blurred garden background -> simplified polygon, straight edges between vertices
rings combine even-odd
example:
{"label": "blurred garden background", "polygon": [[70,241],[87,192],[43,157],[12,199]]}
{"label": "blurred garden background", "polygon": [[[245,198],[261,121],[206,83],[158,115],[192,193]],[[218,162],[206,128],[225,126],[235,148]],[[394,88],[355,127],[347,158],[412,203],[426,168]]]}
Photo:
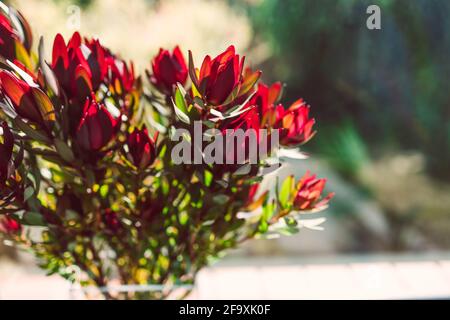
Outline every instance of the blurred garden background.
{"label": "blurred garden background", "polygon": [[[311,112],[316,119],[318,134],[302,151],[314,153],[312,161],[290,162],[299,177],[309,168],[328,179],[328,188],[337,193],[330,207],[320,215],[327,218],[323,231],[302,230],[298,235],[271,240],[254,240],[236,255],[244,256],[309,256],[343,254],[442,252],[450,249],[450,42],[450,2],[445,0],[227,0],[134,0],[130,1],[110,0],[16,0],[7,2],[17,7],[29,20],[35,35],[43,35],[48,55],[55,35],[61,31],[68,37],[78,28],[86,35],[100,37],[105,45],[122,54],[123,58],[134,60],[141,75],[161,46],[170,49],[178,43],[184,52],[192,48],[196,62],[208,53],[213,55],[222,51],[230,44],[235,44],[238,51],[245,54],[249,63],[264,70],[263,80],[268,83],[278,81],[289,83],[284,92],[283,102],[288,105],[300,96],[312,106]],[[366,28],[367,6],[377,4],[381,9],[381,30],[370,30]],[[14,256],[13,250],[3,247],[0,254]]]}

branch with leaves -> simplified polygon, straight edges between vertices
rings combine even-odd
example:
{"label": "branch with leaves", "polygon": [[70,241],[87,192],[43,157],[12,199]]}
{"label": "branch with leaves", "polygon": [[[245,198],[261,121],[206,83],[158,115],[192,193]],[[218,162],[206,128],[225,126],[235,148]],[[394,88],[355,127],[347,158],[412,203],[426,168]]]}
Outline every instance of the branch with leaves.
{"label": "branch with leaves", "polygon": [[[250,163],[248,145],[235,144],[232,155],[224,152],[216,163],[175,163],[170,153],[174,147],[173,133],[180,128],[194,134],[194,122],[200,122],[202,129],[213,129],[220,135],[242,129],[266,129],[270,134],[277,130],[282,148],[297,147],[312,138],[314,121],[309,115],[309,107],[301,98],[286,109],[280,102],[282,86],[279,82],[268,86],[259,81],[262,72],[244,68],[244,58],[236,54],[233,45],[215,58],[206,55],[200,68],[196,67],[190,53],[188,63],[178,46],[171,52],[162,49],[153,60],[144,80],[136,74],[133,65],[105,47],[96,39],[84,38],[77,32],[67,41],[59,34],[54,38],[51,61],[46,61],[42,38],[37,53],[32,50],[32,33],[24,17],[12,8],[2,5],[0,20],[0,104],[1,108],[0,169],[0,228],[4,235],[35,254],[42,268],[81,285],[99,287],[105,298],[165,298],[171,291],[123,293],[114,295],[106,289],[115,282],[124,285],[159,285],[168,288],[178,284],[193,284],[198,271],[244,241],[270,233],[298,229],[297,221],[300,213],[325,209],[332,194],[322,198],[325,180],[307,174],[297,183],[289,176],[274,197],[259,187],[270,159],[277,155],[273,147],[257,136],[256,144],[269,152],[255,163]],[[244,155],[244,163],[229,162],[238,154]],[[186,138],[193,154],[197,151],[192,143]]]}

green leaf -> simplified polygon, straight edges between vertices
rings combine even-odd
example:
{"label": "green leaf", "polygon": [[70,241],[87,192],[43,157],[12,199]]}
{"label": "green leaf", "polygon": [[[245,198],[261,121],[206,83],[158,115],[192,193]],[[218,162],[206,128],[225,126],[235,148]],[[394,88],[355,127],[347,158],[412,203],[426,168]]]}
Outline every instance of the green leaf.
{"label": "green leaf", "polygon": [[41,214],[37,212],[33,212],[31,211],[25,213],[22,219],[22,223],[26,225],[37,226],[44,226],[47,224],[46,223]]}
{"label": "green leaf", "polygon": [[290,198],[290,195],[294,185],[294,176],[292,175],[286,178],[283,183],[280,191],[278,200],[282,208],[286,208],[288,206],[288,202]]}
{"label": "green leaf", "polygon": [[209,120],[213,122],[218,122],[216,121],[232,118],[234,118],[242,114],[255,107],[256,106],[252,106],[246,107],[251,98],[254,96],[255,92],[250,95],[247,98],[242,104],[238,105],[235,106],[223,114],[215,109],[211,109],[210,111],[213,116],[215,116],[215,118],[210,118]]}
{"label": "green leaf", "polygon": [[222,194],[218,194],[220,195],[216,195],[213,197],[213,201],[218,204],[221,205],[222,205],[226,204],[229,200],[229,196]]}
{"label": "green leaf", "polygon": [[242,95],[246,93],[251,90],[261,76],[261,71],[257,70],[250,75],[246,77],[240,89],[239,95]]}
{"label": "green leaf", "polygon": [[186,98],[186,94],[187,94],[183,86],[178,82],[177,83],[177,87],[180,92],[184,98],[185,96]]}
{"label": "green leaf", "polygon": [[35,190],[34,189],[34,188],[30,186],[31,187],[27,187],[24,192],[24,201],[26,201],[33,195]]}
{"label": "green leaf", "polygon": [[238,168],[233,174],[234,175],[238,175],[236,176],[242,175],[246,175],[250,173],[251,167],[252,165],[249,163],[247,163]]}
{"label": "green leaf", "polygon": [[[34,81],[33,77],[21,68],[17,66],[14,62],[7,60],[7,64],[18,74],[20,78],[26,82],[30,87],[35,87],[37,86],[35,82]],[[32,68],[27,68],[30,69]]]}
{"label": "green leaf", "polygon": [[55,139],[54,142],[55,146],[57,151],[64,160],[70,163],[71,162],[73,162],[75,158],[73,153],[70,147],[63,141],[59,139]]}
{"label": "green leaf", "polygon": [[39,55],[39,61],[40,67],[46,83],[53,92],[55,95],[59,96],[59,92],[58,83],[55,74],[45,61],[44,58],[45,58],[44,45],[43,37],[41,36],[39,43],[38,49]]}
{"label": "green leaf", "polygon": [[31,58],[23,44],[17,40],[15,40],[15,52],[17,60],[24,64],[26,68],[31,70],[33,69],[31,61]]}
{"label": "green leaf", "polygon": [[33,94],[34,99],[38,107],[43,119],[47,122],[53,122],[56,120],[56,116],[54,108],[52,103],[49,98],[43,91],[38,88],[33,88],[32,86],[31,90]]}
{"label": "green leaf", "polygon": [[299,232],[299,229],[297,227],[291,226],[285,226],[287,227],[280,228],[275,229],[275,231],[281,234],[286,236],[290,236],[295,234]]}
{"label": "green leaf", "polygon": [[220,179],[218,180],[214,181],[218,184],[223,188],[228,188],[229,184],[229,182],[225,180]]}
{"label": "green leaf", "polygon": [[181,225],[186,225],[187,221],[188,223],[189,217],[189,216],[187,212],[185,211],[183,211],[179,213],[179,220]]}
{"label": "green leaf", "polygon": [[106,198],[107,194],[108,196],[109,186],[105,184],[106,185],[102,185],[100,188],[100,194],[102,198]]}
{"label": "green leaf", "polygon": [[199,87],[199,83],[198,79],[194,65],[193,56],[192,58],[192,53],[189,49],[189,75],[193,84],[194,85],[196,90],[198,91]]}
{"label": "green leaf", "polygon": [[187,110],[186,105],[184,99],[178,89],[177,88],[175,95],[175,100],[174,102],[172,98],[172,102],[174,106],[175,113],[178,119],[183,122],[187,124],[190,124],[190,118],[186,115],[185,110]]}
{"label": "green leaf", "polygon": [[250,108],[250,107],[243,110],[243,109],[248,103],[251,99],[256,93],[255,91],[254,93],[250,94],[243,103],[239,105],[239,104],[233,107],[226,112],[226,116],[229,117],[235,117],[249,110]]}
{"label": "green leaf", "polygon": [[27,173],[27,177],[28,181],[32,183],[32,189],[37,190],[39,189],[40,183],[40,176],[39,172],[37,168],[32,168],[31,172],[29,172]]}
{"label": "green leaf", "polygon": [[65,212],[65,216],[67,220],[77,220],[79,219],[79,215],[76,211],[69,209],[68,208]]}
{"label": "green leaf", "polygon": [[202,123],[206,126],[211,129],[211,128],[215,128],[215,123],[211,121],[207,120],[204,120]]}
{"label": "green leaf", "polygon": [[258,226],[258,231],[261,233],[266,233],[268,230],[268,226],[269,228],[268,222],[265,220],[261,220],[259,225]]}
{"label": "green leaf", "polygon": [[[188,112],[187,107],[184,96],[181,89],[180,90],[180,86],[178,86],[175,92],[175,103],[178,108],[183,112],[186,113]],[[184,92],[184,89],[183,90]]]}
{"label": "green leaf", "polygon": [[210,171],[206,170],[204,172],[204,182],[205,186],[209,187],[211,184],[213,178],[213,174]]}
{"label": "green leaf", "polygon": [[20,130],[25,133],[28,137],[34,140],[45,143],[46,144],[51,144],[51,142],[47,136],[39,131],[36,130],[18,118],[15,118],[13,121],[15,126]]}

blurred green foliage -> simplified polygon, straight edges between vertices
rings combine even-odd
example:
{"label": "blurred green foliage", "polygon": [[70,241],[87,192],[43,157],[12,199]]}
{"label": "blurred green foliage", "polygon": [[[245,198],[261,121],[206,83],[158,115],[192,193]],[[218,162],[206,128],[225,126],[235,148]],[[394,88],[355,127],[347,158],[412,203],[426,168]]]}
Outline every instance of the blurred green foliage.
{"label": "blurred green foliage", "polygon": [[[450,71],[450,34],[446,31],[450,29],[450,1],[438,0],[369,0],[283,0],[264,0],[247,6],[248,13],[254,25],[256,37],[268,42],[274,54],[264,64],[265,80],[269,82],[279,80],[290,83],[286,90],[287,99],[292,100],[300,96],[306,99],[312,106],[312,112],[318,119],[319,133],[314,145],[331,158],[341,157],[337,168],[347,175],[351,166],[343,167],[344,160],[355,161],[345,151],[335,148],[336,152],[330,153],[329,143],[335,144],[351,130],[362,138],[371,154],[376,156],[379,150],[418,150],[426,155],[428,172],[437,178],[450,181],[450,93],[448,86]],[[381,30],[368,30],[366,26],[367,15],[366,10],[372,3],[381,7]],[[356,157],[362,156],[359,147]],[[327,135],[323,134],[325,127]]]}
{"label": "blurred green foliage", "polygon": [[[90,0],[71,0],[69,3],[76,5],[78,5],[83,8],[88,6],[94,1]],[[65,0],[53,0],[58,3],[59,2],[68,2]]]}
{"label": "blurred green foliage", "polygon": [[[68,2],[73,4],[78,5],[83,8],[87,7],[92,4],[95,0],[69,0],[71,1],[65,0],[53,0],[56,2]],[[145,0],[150,4],[156,4],[162,0]],[[103,0],[104,1],[106,0]]]}

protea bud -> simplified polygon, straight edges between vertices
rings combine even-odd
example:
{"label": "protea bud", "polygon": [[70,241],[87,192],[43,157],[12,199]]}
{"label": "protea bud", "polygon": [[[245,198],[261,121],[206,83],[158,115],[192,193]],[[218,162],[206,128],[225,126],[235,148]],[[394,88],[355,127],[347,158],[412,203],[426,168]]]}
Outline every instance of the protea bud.
{"label": "protea bud", "polygon": [[55,120],[54,108],[48,96],[40,89],[39,89],[37,84],[28,82],[18,78],[15,74],[5,70],[0,70],[0,87],[2,96],[5,98],[7,104],[12,106],[16,113],[23,118],[33,122],[43,128],[48,128],[51,123]]}
{"label": "protea bud", "polygon": [[106,59],[108,66],[109,73],[108,76],[108,80],[110,87],[110,91],[114,94],[122,97],[136,89],[138,89],[136,83],[136,79],[133,62],[128,65],[123,61],[113,56],[111,56]]}
{"label": "protea bud", "polygon": [[149,137],[147,129],[145,128],[141,129],[135,128],[132,132],[128,134],[127,139],[127,143],[128,151],[126,154],[129,161],[133,163],[134,166],[141,170],[143,170],[149,166],[153,163],[156,157],[156,152],[155,141]]}
{"label": "protea bud", "polygon": [[197,73],[194,69],[191,54],[190,57],[190,76],[193,83],[196,88],[205,101],[209,104],[216,106],[230,103],[236,98],[250,91],[260,76],[261,72],[257,71],[252,73],[248,72],[243,77],[243,69],[245,57],[240,58],[235,52],[234,46],[231,46],[212,60],[209,55],[205,57],[197,77]]}
{"label": "protea bud", "polygon": [[[57,34],[54,40],[51,67],[68,98],[81,102],[85,100],[95,88],[93,86],[93,77],[90,66],[87,59],[93,60],[90,57],[86,58],[81,46],[82,42],[81,35],[77,32],[72,36],[67,45],[66,44],[61,34]],[[101,64],[105,62],[103,61],[98,63]],[[99,82],[96,83],[98,86]]]}
{"label": "protea bud", "polygon": [[314,119],[309,117],[309,106],[301,99],[295,101],[289,109],[285,111],[283,117],[278,122],[276,128],[280,129],[280,144],[283,146],[297,146],[307,142],[315,135],[315,131],[312,130],[315,123]]}
{"label": "protea bud", "polygon": [[181,51],[177,45],[172,53],[161,48],[157,56],[152,61],[152,67],[153,73],[152,75],[148,74],[150,81],[158,90],[167,95],[171,95],[174,87],[178,81],[182,86],[186,83],[188,72],[185,60]]}
{"label": "protea bud", "polygon": [[245,58],[240,59],[239,55],[236,55],[234,46],[229,46],[227,50],[213,59],[210,58],[210,56],[206,56],[202,64],[199,75],[199,90],[208,102],[213,105],[218,105],[223,104],[226,100],[239,85],[242,77],[243,65]]}
{"label": "protea bud", "polygon": [[6,59],[11,60],[11,61],[15,59],[15,42],[18,41],[18,36],[14,31],[11,25],[9,20],[2,14],[0,14],[0,55]]}
{"label": "protea bud", "polygon": [[295,191],[295,195],[293,204],[295,209],[303,211],[308,211],[312,210],[319,211],[326,208],[329,201],[334,195],[334,193],[329,193],[326,197],[322,198],[322,194],[326,183],[326,179],[320,179],[316,178],[316,175],[311,175],[308,171],[300,180],[297,184]]}
{"label": "protea bud", "polygon": [[98,103],[93,99],[87,99],[83,111],[82,117],[76,132],[76,141],[81,148],[86,151],[98,151],[109,143],[114,137],[119,125],[119,120],[112,117],[112,116],[104,105]]}
{"label": "protea bud", "polygon": [[53,48],[53,56],[51,66],[70,103],[69,111],[72,133],[81,118],[83,108],[83,104],[86,98],[90,96],[92,92],[96,92],[104,86],[107,87],[113,97],[117,96],[121,98],[120,103],[121,110],[126,107],[123,98],[135,89],[136,81],[133,64],[128,65],[113,54],[96,39],[82,39],[79,33],[75,32],[66,46],[63,38],[59,33],[55,38]]}
{"label": "protea bud", "polygon": [[85,39],[85,45],[90,50],[86,52],[87,56],[86,58],[91,74],[91,79],[92,85],[94,90],[96,90],[104,80],[107,75],[108,69],[108,63],[107,58],[109,54],[107,48],[103,47],[98,39]]}
{"label": "protea bud", "polygon": [[270,86],[270,87],[262,83],[259,83],[256,92],[250,100],[248,104],[250,106],[255,106],[260,118],[261,127],[266,128],[273,128],[276,123],[281,119],[284,113],[284,107],[280,104],[276,105],[275,103],[279,100],[281,94],[282,86],[280,82],[277,82]]}

